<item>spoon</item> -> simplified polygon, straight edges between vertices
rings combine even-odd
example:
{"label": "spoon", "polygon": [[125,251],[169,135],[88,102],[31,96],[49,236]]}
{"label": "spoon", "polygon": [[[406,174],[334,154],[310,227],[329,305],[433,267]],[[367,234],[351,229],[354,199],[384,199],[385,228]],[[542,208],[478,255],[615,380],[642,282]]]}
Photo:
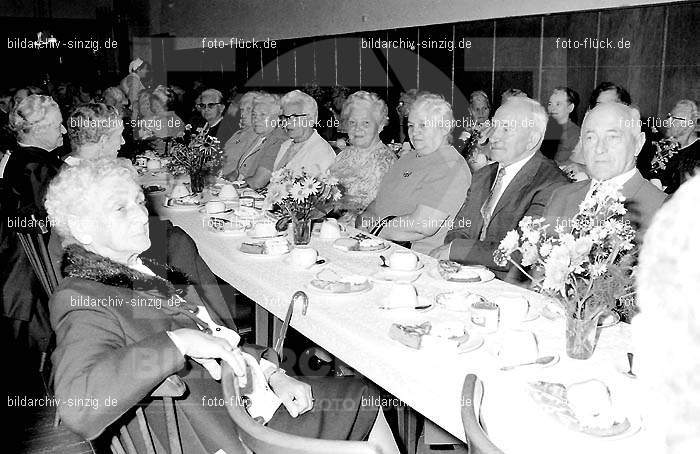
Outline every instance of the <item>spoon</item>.
{"label": "spoon", "polygon": [[324,263],[327,261],[324,259],[320,259],[318,260],[313,264],[315,265],[319,265]]}
{"label": "spoon", "polygon": [[501,367],[501,371],[506,371],[511,370],[518,367],[529,365],[539,364],[542,365],[550,363],[554,360],[554,356],[545,356],[537,358],[535,361],[530,362],[522,363],[514,365]]}
{"label": "spoon", "polygon": [[633,353],[629,352],[628,351],[627,355],[629,366],[629,370],[623,373],[626,375],[631,378],[637,378],[636,374],[632,371],[633,365],[633,361],[634,357]]}
{"label": "spoon", "polygon": [[386,258],[382,255],[381,255],[378,257],[382,260],[382,264],[379,266],[382,267],[389,268],[389,265],[386,264]]}

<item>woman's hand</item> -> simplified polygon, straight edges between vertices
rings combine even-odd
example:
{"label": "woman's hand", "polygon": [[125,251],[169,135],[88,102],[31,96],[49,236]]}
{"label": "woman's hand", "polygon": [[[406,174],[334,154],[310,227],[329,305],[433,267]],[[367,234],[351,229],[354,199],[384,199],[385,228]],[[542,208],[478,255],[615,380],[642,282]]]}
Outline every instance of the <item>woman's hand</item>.
{"label": "woman's hand", "polygon": [[295,418],[313,408],[314,400],[312,394],[312,390],[310,385],[290,377],[283,373],[275,373],[270,378],[269,384],[275,393],[281,400],[283,404],[291,416]]}
{"label": "woman's hand", "polygon": [[221,378],[221,369],[217,362],[211,360],[221,359],[227,362],[241,382],[241,386],[245,386],[246,377],[245,372],[245,362],[239,349],[224,339],[218,338],[195,329],[184,328],[171,331],[177,340],[176,345],[185,356],[188,356],[202,364],[209,371],[213,378],[217,380]]}

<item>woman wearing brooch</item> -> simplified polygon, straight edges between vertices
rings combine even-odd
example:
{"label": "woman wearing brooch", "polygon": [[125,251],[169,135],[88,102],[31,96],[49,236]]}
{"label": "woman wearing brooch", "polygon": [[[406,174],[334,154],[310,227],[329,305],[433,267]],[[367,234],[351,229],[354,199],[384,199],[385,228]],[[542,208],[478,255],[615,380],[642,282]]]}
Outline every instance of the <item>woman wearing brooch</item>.
{"label": "woman wearing brooch", "polygon": [[336,176],[343,187],[343,197],[333,206],[336,211],[343,213],[343,220],[353,224],[356,216],[361,212],[375,199],[382,179],[389,169],[396,161],[396,157],[381,140],[379,135],[387,121],[388,109],[386,103],[375,94],[364,91],[358,91],[349,96],[343,105],[341,116],[351,145],[343,150],[329,170],[332,176]]}
{"label": "woman wearing brooch", "polygon": [[[263,417],[273,429],[304,436],[331,439],[369,439],[389,448],[393,440],[382,413],[375,407],[359,404],[373,396],[372,387],[352,377],[313,380],[311,384],[289,377],[278,366],[279,360],[271,350],[253,345],[239,346],[240,336],[233,330],[226,328],[181,271],[138,257],[150,245],[147,213],[134,168],[114,160],[86,161],[64,168],[49,186],[45,207],[66,245],[63,265],[64,279],[50,301],[51,323],[56,333],[56,348],[52,356],[54,367],[54,388],[60,416],[67,427],[89,439],[96,438],[118,419],[125,424],[134,441],[140,440],[137,421],[130,409],[140,403],[152,427],[156,444],[167,445],[162,409],[158,401],[144,401],[152,390],[172,374],[177,374],[187,387],[186,397],[175,400],[179,431],[184,453],[210,453],[222,449],[230,454],[246,452],[238,439],[235,426],[223,407],[206,403],[222,401],[219,360],[227,362],[239,377],[245,376],[245,364],[260,370],[268,386],[281,402]],[[70,406],[69,401],[78,397],[102,403],[94,406]],[[115,403],[111,406],[101,405],[106,399]],[[343,401],[341,408],[327,404]]]}

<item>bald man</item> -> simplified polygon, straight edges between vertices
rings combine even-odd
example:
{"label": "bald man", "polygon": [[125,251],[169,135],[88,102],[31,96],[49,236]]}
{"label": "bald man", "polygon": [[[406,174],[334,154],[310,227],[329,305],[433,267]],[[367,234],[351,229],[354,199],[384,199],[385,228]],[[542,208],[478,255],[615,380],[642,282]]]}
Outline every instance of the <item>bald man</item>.
{"label": "bald man", "polygon": [[620,103],[613,103],[600,104],[587,113],[581,128],[581,142],[583,156],[592,181],[582,181],[561,187],[554,191],[545,209],[545,217],[551,228],[563,225],[568,229],[572,224],[571,220],[579,210],[579,205],[589,193],[592,184],[601,181],[610,181],[621,185],[622,195],[626,198],[625,205],[628,211],[625,217],[637,231],[637,242],[640,242],[655,213],[668,197],[642,176],[636,167],[636,159],[640,152],[646,137],[641,131],[640,115],[638,110]]}

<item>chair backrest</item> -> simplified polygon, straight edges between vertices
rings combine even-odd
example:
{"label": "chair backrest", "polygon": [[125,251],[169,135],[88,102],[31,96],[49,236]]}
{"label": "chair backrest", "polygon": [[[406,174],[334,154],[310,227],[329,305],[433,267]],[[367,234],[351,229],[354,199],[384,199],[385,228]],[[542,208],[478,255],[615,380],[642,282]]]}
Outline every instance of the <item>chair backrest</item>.
{"label": "chair backrest", "polygon": [[58,280],[53,263],[50,258],[46,244],[44,241],[44,234],[38,232],[32,233],[17,231],[18,237],[35,273],[46,293],[49,298],[52,295],[58,285]]}
{"label": "chair backrest", "polygon": [[488,437],[479,421],[476,409],[477,400],[480,404],[483,393],[476,393],[477,383],[477,376],[473,374],[468,374],[465,379],[462,394],[462,402],[461,415],[470,454],[504,454]]}
{"label": "chair backrest", "polygon": [[[187,388],[183,381],[176,375],[172,375],[164,380],[149,396],[153,398],[162,398],[164,402],[164,409],[170,454],[182,454],[182,446],[178,429],[173,398],[183,396]],[[110,447],[113,454],[142,454],[137,451],[136,446],[127,428],[127,424],[118,427],[118,433],[112,436]],[[141,437],[146,454],[156,454],[156,449],[152,435],[152,431],[141,406],[137,406],[135,412]]]}
{"label": "chair backrest", "polygon": [[252,419],[248,413],[241,398],[238,381],[229,365],[223,364],[222,380],[223,392],[227,410],[237,427],[239,436],[243,444],[256,454],[381,454],[380,449],[370,442],[348,441],[333,441],[308,438],[285,433],[263,426]]}

